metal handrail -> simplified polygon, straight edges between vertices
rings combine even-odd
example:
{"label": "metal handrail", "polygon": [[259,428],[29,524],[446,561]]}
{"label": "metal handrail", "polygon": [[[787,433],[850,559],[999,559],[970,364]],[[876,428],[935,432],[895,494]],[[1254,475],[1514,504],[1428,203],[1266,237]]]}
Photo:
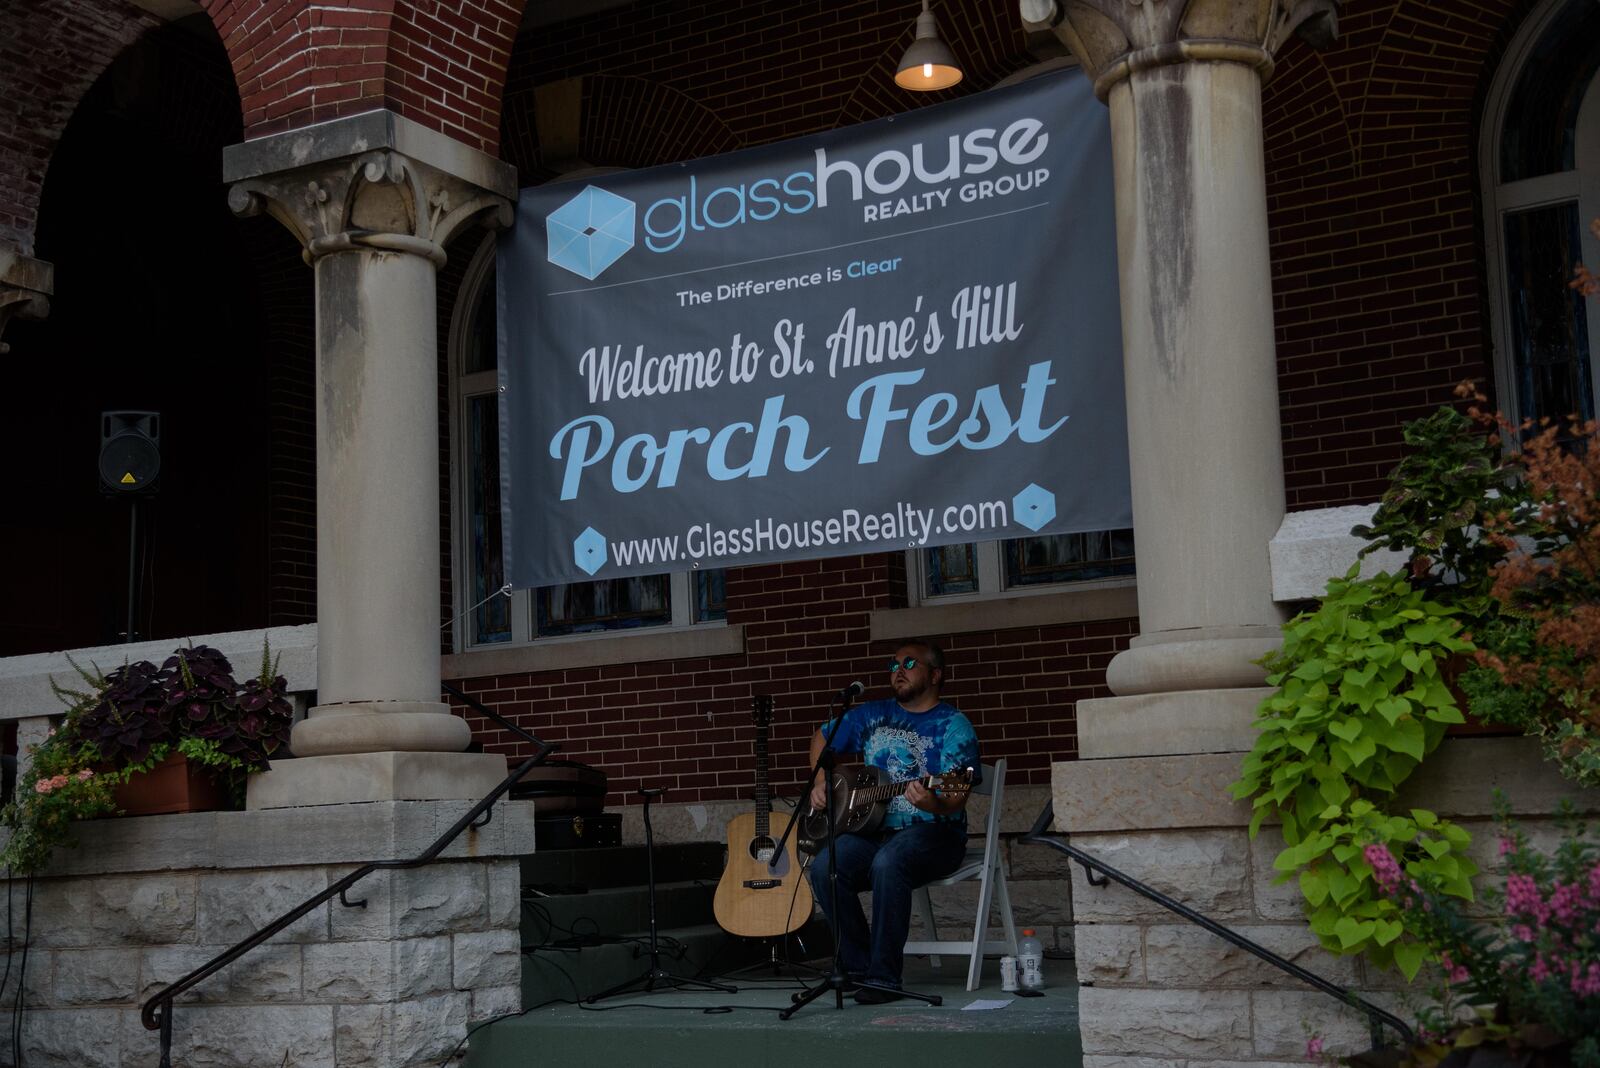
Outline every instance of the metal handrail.
{"label": "metal handrail", "polygon": [[534,742],[538,749],[419,855],[409,859],[366,863],[279,917],[271,923],[171,984],[145,1002],[140,1015],[144,1028],[161,1032],[160,1068],[170,1068],[173,1001],[180,995],[246,954],[325,902],[337,896],[346,907],[363,907],[366,901],[352,902],[345,896],[346,890],[376,870],[402,870],[423,866],[435,860],[444,849],[469,826],[482,826],[489,821],[491,808],[511,787],[558,748],[557,744],[545,742],[515,726],[454,689],[445,686],[478,710]]}
{"label": "metal handrail", "polygon": [[1409,1045],[1415,1042],[1414,1032],[1403,1020],[1352,992],[1276,954],[1241,934],[1122,872],[1101,860],[1066,842],[1046,835],[1054,818],[1052,800],[1047,802],[1031,829],[1021,840],[1054,848],[1082,865],[1091,886],[1105,886],[1110,881],[1114,881],[1268,963],[1297,979],[1365,1013],[1368,1017],[1374,1050],[1385,1047],[1383,1025],[1391,1028]]}
{"label": "metal handrail", "polygon": [[[503,728],[516,734],[537,747],[547,745],[543,741],[515,723],[488,707],[450,683],[446,682],[441,684],[443,690],[461,700],[479,714],[493,721]],[[551,745],[551,751],[558,749],[560,745]]]}

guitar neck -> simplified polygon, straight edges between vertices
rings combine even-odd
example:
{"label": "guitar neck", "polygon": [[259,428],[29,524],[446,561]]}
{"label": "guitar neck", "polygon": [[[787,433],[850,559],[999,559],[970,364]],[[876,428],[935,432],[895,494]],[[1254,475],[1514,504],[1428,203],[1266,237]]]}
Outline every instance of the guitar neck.
{"label": "guitar neck", "polygon": [[772,699],[767,696],[757,696],[754,711],[756,728],[755,745],[756,762],[755,811],[755,833],[759,838],[769,835],[771,806],[768,765],[768,745],[769,727],[772,711]]}
{"label": "guitar neck", "polygon": [[892,783],[880,784],[876,786],[858,789],[854,793],[853,798],[854,804],[874,803],[891,799],[902,795],[912,783],[919,783],[932,790],[944,785],[943,776],[928,775],[921,778]]}

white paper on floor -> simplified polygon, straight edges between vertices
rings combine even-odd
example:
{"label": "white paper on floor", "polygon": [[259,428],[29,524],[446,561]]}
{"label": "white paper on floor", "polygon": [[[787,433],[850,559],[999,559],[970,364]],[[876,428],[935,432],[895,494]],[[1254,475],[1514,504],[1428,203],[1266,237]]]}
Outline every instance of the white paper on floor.
{"label": "white paper on floor", "polygon": [[1014,999],[978,999],[962,1007],[962,1011],[985,1011],[1001,1009],[1013,1003]]}

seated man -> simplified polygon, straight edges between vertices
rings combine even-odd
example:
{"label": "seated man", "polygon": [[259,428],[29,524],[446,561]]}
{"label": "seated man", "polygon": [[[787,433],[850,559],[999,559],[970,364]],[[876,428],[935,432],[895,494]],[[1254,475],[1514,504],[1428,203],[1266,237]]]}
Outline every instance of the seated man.
{"label": "seated man", "polygon": [[[967,791],[943,796],[914,781],[888,807],[882,829],[871,837],[842,833],[837,840],[838,915],[833,914],[828,882],[828,856],[825,847],[809,868],[815,895],[839,934],[841,963],[851,978],[888,989],[860,988],[854,994],[857,1003],[874,1004],[897,999],[902,980],[903,949],[909,929],[912,891],[958,869],[965,855]],[[945,659],[936,645],[920,639],[901,644],[889,666],[894,699],[866,703],[847,712],[831,746],[835,753],[860,752],[865,763],[886,770],[891,781],[902,782],[980,766],[976,736],[968,718],[940,698]],[[811,805],[819,810],[825,802],[826,790],[819,774],[810,794]],[[873,917],[869,928],[858,894],[868,889],[872,892]],[[810,757],[814,765],[825,744],[825,732],[819,729],[811,742]]]}

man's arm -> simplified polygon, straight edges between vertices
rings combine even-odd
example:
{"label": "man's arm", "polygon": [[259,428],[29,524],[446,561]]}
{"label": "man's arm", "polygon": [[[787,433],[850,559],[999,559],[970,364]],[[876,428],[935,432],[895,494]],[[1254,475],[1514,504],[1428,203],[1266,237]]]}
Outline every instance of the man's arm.
{"label": "man's arm", "polygon": [[[814,775],[810,794],[810,804],[813,809],[820,809],[824,806],[826,799],[825,777],[820,771]],[[809,767],[815,767],[824,747],[825,739],[822,730],[818,728],[811,741],[808,753]]]}

